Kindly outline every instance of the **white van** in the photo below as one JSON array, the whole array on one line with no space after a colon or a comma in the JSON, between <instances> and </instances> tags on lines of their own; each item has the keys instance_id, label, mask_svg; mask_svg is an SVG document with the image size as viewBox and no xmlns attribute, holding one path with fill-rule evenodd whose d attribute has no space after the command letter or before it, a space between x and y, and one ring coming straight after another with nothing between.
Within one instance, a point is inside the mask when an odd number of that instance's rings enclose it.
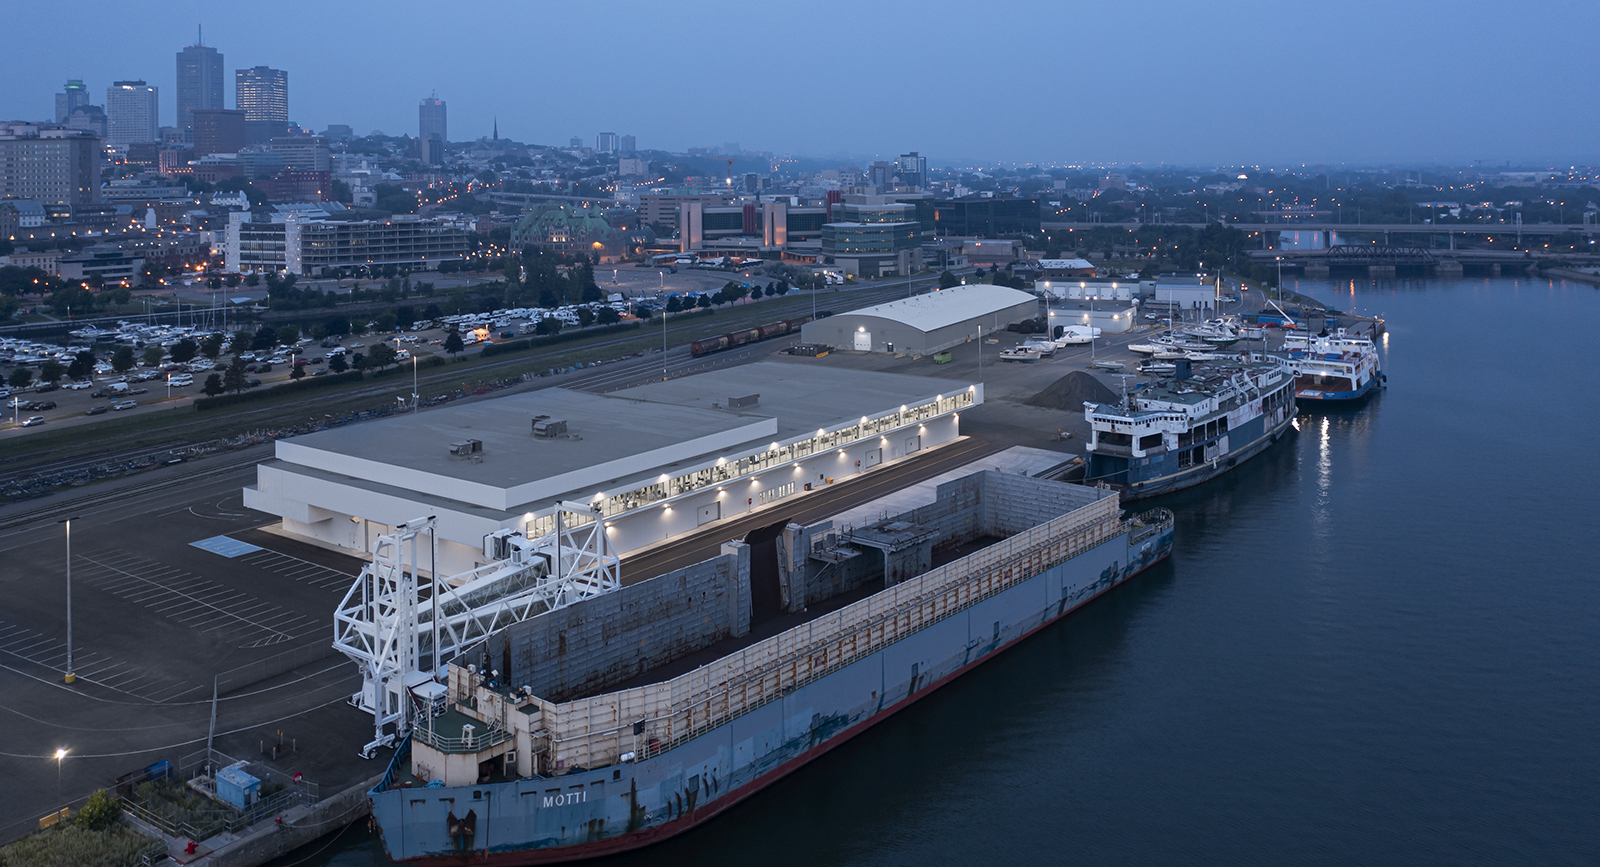
<instances>
[{"instance_id":1,"label":"white van","mask_svg":"<svg viewBox=\"0 0 1600 867\"><path fill-rule=\"evenodd\" d=\"M169 384L173 387L181 387L193 385L193 376L189 374L174 374L169 379Z\"/></svg>"}]
</instances>

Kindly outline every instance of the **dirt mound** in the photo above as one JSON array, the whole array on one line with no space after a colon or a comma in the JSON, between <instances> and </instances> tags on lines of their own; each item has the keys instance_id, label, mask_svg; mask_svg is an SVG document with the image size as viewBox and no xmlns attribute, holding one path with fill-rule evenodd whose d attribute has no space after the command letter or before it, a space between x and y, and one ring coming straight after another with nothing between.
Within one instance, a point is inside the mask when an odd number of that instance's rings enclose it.
<instances>
[{"instance_id":1,"label":"dirt mound","mask_svg":"<svg viewBox=\"0 0 1600 867\"><path fill-rule=\"evenodd\" d=\"M1089 373L1082 371L1075 371L1066 375L1025 401L1027 405L1052 409L1083 412L1083 402L1113 403L1118 400L1117 394Z\"/></svg>"}]
</instances>

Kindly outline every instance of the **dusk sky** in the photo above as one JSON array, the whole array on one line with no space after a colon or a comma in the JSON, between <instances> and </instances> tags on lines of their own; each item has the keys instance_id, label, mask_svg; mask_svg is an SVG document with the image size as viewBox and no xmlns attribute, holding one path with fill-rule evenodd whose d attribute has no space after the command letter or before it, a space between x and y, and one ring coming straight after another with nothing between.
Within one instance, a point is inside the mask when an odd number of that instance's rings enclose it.
<instances>
[{"instance_id":1,"label":"dusk sky","mask_svg":"<svg viewBox=\"0 0 1600 867\"><path fill-rule=\"evenodd\" d=\"M230 109L233 69L264 64L289 71L291 120L320 131L330 123L348 123L359 133L416 134L418 101L433 92L448 103L450 139L486 137L497 115L502 137L552 145L604 131L635 135L641 148L675 150L738 141L746 150L869 158L917 149L937 164L1131 162L1183 164L1458 163L1481 160L1560 165L1597 162L1600 2L1197 2L1146 0L1135 4L1058 2L640 3L299 2L223 4L169 0L133 8L124 3L7 4L0 119L48 120L65 79L84 78L98 105L112 80L143 78L159 87L163 125L175 123L175 54L204 23L205 42L224 53Z\"/></svg>"}]
</instances>

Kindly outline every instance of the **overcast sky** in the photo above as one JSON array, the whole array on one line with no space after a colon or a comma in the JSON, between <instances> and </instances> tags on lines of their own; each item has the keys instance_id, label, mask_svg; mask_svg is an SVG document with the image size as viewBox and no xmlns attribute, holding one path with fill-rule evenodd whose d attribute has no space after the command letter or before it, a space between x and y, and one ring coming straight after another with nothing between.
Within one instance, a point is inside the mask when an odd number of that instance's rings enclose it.
<instances>
[{"instance_id":1,"label":"overcast sky","mask_svg":"<svg viewBox=\"0 0 1600 867\"><path fill-rule=\"evenodd\" d=\"M358 132L416 133L418 101L433 92L448 103L450 139L486 137L497 115L502 136L549 145L607 130L636 136L640 147L673 150L738 141L746 150L869 158L917 149L936 164L1133 162L1182 164L1463 163L1476 159L1560 165L1600 162L1600 1L1228 2L1224 0L1138 0L1134 2L698 2L329 2L209 3L175 0L139 5L88 0L70 4L7 2L0 47L0 119L53 118L53 96L68 78L84 78L98 105L113 79L143 78L159 87L163 125L175 123L175 55L204 23L205 42L224 53L229 107L234 69L264 64L289 71L291 120L315 129L346 122Z\"/></svg>"}]
</instances>

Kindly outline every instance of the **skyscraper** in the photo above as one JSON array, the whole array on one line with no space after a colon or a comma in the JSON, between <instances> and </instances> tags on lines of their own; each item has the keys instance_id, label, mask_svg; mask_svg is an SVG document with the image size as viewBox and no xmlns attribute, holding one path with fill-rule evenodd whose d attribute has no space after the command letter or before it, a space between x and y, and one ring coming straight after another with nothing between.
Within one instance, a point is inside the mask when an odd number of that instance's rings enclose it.
<instances>
[{"instance_id":1,"label":"skyscraper","mask_svg":"<svg viewBox=\"0 0 1600 867\"><path fill-rule=\"evenodd\" d=\"M899 176L901 185L906 186L921 187L926 185L927 173L926 159L914 151L899 156L895 163L895 174Z\"/></svg>"},{"instance_id":2,"label":"skyscraper","mask_svg":"<svg viewBox=\"0 0 1600 867\"><path fill-rule=\"evenodd\" d=\"M603 154L610 154L615 153L618 149L618 137L616 133L612 132L599 132L596 137L596 151Z\"/></svg>"},{"instance_id":3,"label":"skyscraper","mask_svg":"<svg viewBox=\"0 0 1600 867\"><path fill-rule=\"evenodd\" d=\"M213 48L204 46L198 43L184 48L177 55L177 127L183 131L186 141L192 141L193 125L192 112L196 109L223 109L225 100L223 86L223 55Z\"/></svg>"},{"instance_id":4,"label":"skyscraper","mask_svg":"<svg viewBox=\"0 0 1600 867\"><path fill-rule=\"evenodd\" d=\"M64 92L55 95L55 121L59 124L65 122L75 109L92 104L89 93L82 80L75 79L67 81Z\"/></svg>"},{"instance_id":5,"label":"skyscraper","mask_svg":"<svg viewBox=\"0 0 1600 867\"><path fill-rule=\"evenodd\" d=\"M637 149L635 136L631 135L624 135L620 137L620 152L626 154L634 153Z\"/></svg>"},{"instance_id":6,"label":"skyscraper","mask_svg":"<svg viewBox=\"0 0 1600 867\"><path fill-rule=\"evenodd\" d=\"M107 90L105 110L108 129L108 144L117 146L140 142L155 141L159 139L159 107L158 88L148 85L144 80L115 81Z\"/></svg>"},{"instance_id":7,"label":"skyscraper","mask_svg":"<svg viewBox=\"0 0 1600 867\"><path fill-rule=\"evenodd\" d=\"M448 142L447 127L446 102L431 96L422 100L419 107L419 138L425 141L431 137L436 137L442 142Z\"/></svg>"},{"instance_id":8,"label":"skyscraper","mask_svg":"<svg viewBox=\"0 0 1600 867\"><path fill-rule=\"evenodd\" d=\"M287 72L262 66L236 71L236 107L246 112L246 135L248 144L265 144L275 137L283 136L288 124L288 91Z\"/></svg>"},{"instance_id":9,"label":"skyscraper","mask_svg":"<svg viewBox=\"0 0 1600 867\"><path fill-rule=\"evenodd\" d=\"M215 153L236 153L243 149L247 142L247 114L239 110L213 109L196 109L193 113L193 152L196 159Z\"/></svg>"}]
</instances>

